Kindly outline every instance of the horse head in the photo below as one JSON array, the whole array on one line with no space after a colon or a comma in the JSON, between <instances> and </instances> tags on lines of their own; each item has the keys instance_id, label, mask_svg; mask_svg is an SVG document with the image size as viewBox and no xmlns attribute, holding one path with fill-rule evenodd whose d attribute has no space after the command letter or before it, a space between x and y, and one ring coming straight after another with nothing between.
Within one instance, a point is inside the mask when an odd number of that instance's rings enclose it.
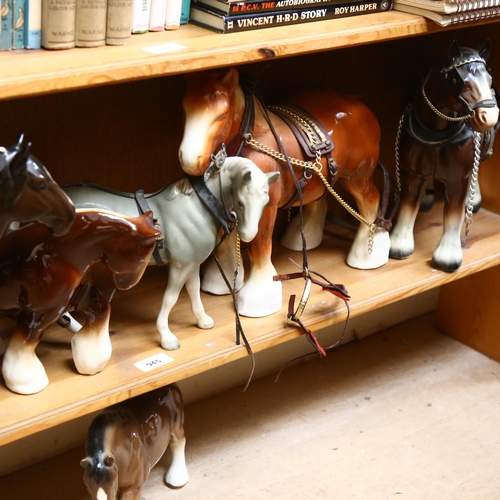
<instances>
[{"instance_id":1,"label":"horse head","mask_svg":"<svg viewBox=\"0 0 500 500\"><path fill-rule=\"evenodd\" d=\"M472 115L467 121L474 131L485 133L490 130L497 124L499 113L495 92L492 86L492 78L486 67L486 62L490 53L490 41L488 40L475 50L467 47L460 47L455 39L448 51L447 58L440 72L441 76L441 84L444 90L448 95L446 102L447 107L459 114Z\"/></svg>"},{"instance_id":2,"label":"horse head","mask_svg":"<svg viewBox=\"0 0 500 500\"><path fill-rule=\"evenodd\" d=\"M116 465L116 460L112 454L102 453L94 456L88 456L81 460L80 464L84 471L83 481L92 500L116 500L118 491L118 471Z\"/></svg>"},{"instance_id":3,"label":"horse head","mask_svg":"<svg viewBox=\"0 0 500 500\"><path fill-rule=\"evenodd\" d=\"M47 225L55 235L65 234L73 224L75 216L74 206L68 197L56 183L41 162L29 154L30 144L22 145L23 136L21 136L16 144L9 148L0 148L0 169L2 173L1 189L5 212L4 216L10 219L7 223L14 220L23 223L37 221Z\"/></svg>"},{"instance_id":4,"label":"horse head","mask_svg":"<svg viewBox=\"0 0 500 500\"><path fill-rule=\"evenodd\" d=\"M238 72L234 67L228 70L204 72L186 76L188 86L183 99L183 105L185 116L184 134L179 149L179 158L183 170L190 175L200 175L204 173L210 162L210 157L213 152L219 150L222 144L227 142L235 133L240 124L244 108L244 102L242 90L239 86L239 77Z\"/></svg>"},{"instance_id":5,"label":"horse head","mask_svg":"<svg viewBox=\"0 0 500 500\"><path fill-rule=\"evenodd\" d=\"M231 168L231 162L237 167L232 186L232 193L234 208L237 217L238 227L238 233L242 241L248 242L254 239L258 231L259 225L263 210L269 201L269 185L276 181L280 175L279 172L264 173L251 161L245 158L234 157L230 157L225 160L225 167Z\"/></svg>"},{"instance_id":6,"label":"horse head","mask_svg":"<svg viewBox=\"0 0 500 500\"><path fill-rule=\"evenodd\" d=\"M110 239L106 243L104 248L103 261L111 272L114 285L121 290L126 290L137 284L146 269L160 233L153 225L153 215L151 211L138 217L120 216L116 218L114 224L118 232L118 236Z\"/></svg>"}]
</instances>

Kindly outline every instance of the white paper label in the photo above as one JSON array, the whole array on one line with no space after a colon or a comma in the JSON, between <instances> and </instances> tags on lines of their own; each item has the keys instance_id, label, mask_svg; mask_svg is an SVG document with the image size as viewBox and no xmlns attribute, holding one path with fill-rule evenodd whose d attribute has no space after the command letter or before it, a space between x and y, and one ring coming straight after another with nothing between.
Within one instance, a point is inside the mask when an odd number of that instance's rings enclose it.
<instances>
[{"instance_id":1,"label":"white paper label","mask_svg":"<svg viewBox=\"0 0 500 500\"><path fill-rule=\"evenodd\" d=\"M186 49L188 47L175 43L169 43L165 44L147 47L142 48L142 50L149 52L153 54L158 54Z\"/></svg>"},{"instance_id":2,"label":"white paper label","mask_svg":"<svg viewBox=\"0 0 500 500\"><path fill-rule=\"evenodd\" d=\"M133 364L142 371L147 372L159 367L167 364L175 360L167 355L163 353L159 353L157 354Z\"/></svg>"}]
</instances>

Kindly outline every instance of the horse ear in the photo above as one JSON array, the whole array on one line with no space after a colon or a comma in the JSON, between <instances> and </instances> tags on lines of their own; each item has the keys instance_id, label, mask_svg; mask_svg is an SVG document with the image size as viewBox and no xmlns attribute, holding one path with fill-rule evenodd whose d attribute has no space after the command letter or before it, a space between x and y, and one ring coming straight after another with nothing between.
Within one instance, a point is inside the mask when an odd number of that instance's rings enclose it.
<instances>
[{"instance_id":1,"label":"horse ear","mask_svg":"<svg viewBox=\"0 0 500 500\"><path fill-rule=\"evenodd\" d=\"M488 58L490 54L491 45L489 39L488 39L479 46L476 50L481 57L486 61Z\"/></svg>"},{"instance_id":2,"label":"horse ear","mask_svg":"<svg viewBox=\"0 0 500 500\"><path fill-rule=\"evenodd\" d=\"M91 460L87 457L80 461L80 465L83 469L88 470L91 466Z\"/></svg>"},{"instance_id":3,"label":"horse ear","mask_svg":"<svg viewBox=\"0 0 500 500\"><path fill-rule=\"evenodd\" d=\"M249 170L245 172L242 178L243 185L248 184L252 181L252 175L250 170Z\"/></svg>"},{"instance_id":4,"label":"horse ear","mask_svg":"<svg viewBox=\"0 0 500 500\"><path fill-rule=\"evenodd\" d=\"M24 134L20 134L20 135L16 143L13 144L12 149L20 149L22 143L24 138Z\"/></svg>"},{"instance_id":5,"label":"horse ear","mask_svg":"<svg viewBox=\"0 0 500 500\"><path fill-rule=\"evenodd\" d=\"M26 169L27 162L29 158L29 150L31 146L31 143L29 143L17 152L14 156L9 165L11 173L14 177L17 174L22 174Z\"/></svg>"},{"instance_id":6,"label":"horse ear","mask_svg":"<svg viewBox=\"0 0 500 500\"><path fill-rule=\"evenodd\" d=\"M113 456L111 455L107 455L104 459L104 464L109 467L113 466L115 462L115 460Z\"/></svg>"},{"instance_id":7,"label":"horse ear","mask_svg":"<svg viewBox=\"0 0 500 500\"><path fill-rule=\"evenodd\" d=\"M148 238L155 238L161 235L159 230L154 227L154 220L152 211L148 211L140 217L145 223L138 227L141 236Z\"/></svg>"},{"instance_id":8,"label":"horse ear","mask_svg":"<svg viewBox=\"0 0 500 500\"><path fill-rule=\"evenodd\" d=\"M239 74L237 69L233 67L231 67L224 75L221 80L221 82L224 86L226 88L231 92L235 90L239 83Z\"/></svg>"},{"instance_id":9,"label":"horse ear","mask_svg":"<svg viewBox=\"0 0 500 500\"><path fill-rule=\"evenodd\" d=\"M269 185L275 182L279 178L280 174L279 172L270 172L266 174L268 181L268 183Z\"/></svg>"},{"instance_id":10,"label":"horse ear","mask_svg":"<svg viewBox=\"0 0 500 500\"><path fill-rule=\"evenodd\" d=\"M448 57L450 61L458 58L461 56L461 52L460 48L456 39L455 39L450 46L449 50L448 51Z\"/></svg>"}]
</instances>

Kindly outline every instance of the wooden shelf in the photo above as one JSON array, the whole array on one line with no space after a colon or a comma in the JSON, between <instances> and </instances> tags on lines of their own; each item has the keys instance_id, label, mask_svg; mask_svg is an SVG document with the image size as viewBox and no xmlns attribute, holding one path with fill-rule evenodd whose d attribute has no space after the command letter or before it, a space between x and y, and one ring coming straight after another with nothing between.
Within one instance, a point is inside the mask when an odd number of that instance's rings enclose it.
<instances>
[{"instance_id":1,"label":"wooden shelf","mask_svg":"<svg viewBox=\"0 0 500 500\"><path fill-rule=\"evenodd\" d=\"M195 328L185 294L171 314L171 328L178 336L182 345L179 350L166 353L174 359L171 363L145 373L133 364L164 351L160 347L155 322L166 280L165 272L157 272L146 277L130 291L117 294L113 300L111 322L113 353L111 360L102 373L89 377L76 373L71 357L68 332L58 329L62 343L41 343L37 352L47 371L50 382L48 387L39 394L24 396L11 393L4 386L0 386L0 446L10 442L172 382L178 381L248 355L243 346L236 346L233 307L229 297L203 296L206 311L215 319L216 327L210 331ZM436 206L430 213L420 214L417 222L415 255L404 261L392 261L377 270L363 271L349 268L344 262L353 234L332 227L327 229L323 244L308 254L310 269L322 273L332 281L346 286L351 296L351 315L358 315L468 275L500 264L500 215L484 210L475 215L464 253L464 262L457 272L451 274L434 270L430 264L431 256L441 234L442 206ZM243 318L243 327L255 353L302 335L295 327L286 323L286 304L280 312L265 318ZM303 317L305 324L315 331L346 320L346 307L340 300L315 286ZM273 256L279 274L296 270L289 257L300 262L300 254L282 249L276 243ZM290 294L302 295L303 280L284 282L283 295L285 305Z\"/></svg>"},{"instance_id":2,"label":"wooden shelf","mask_svg":"<svg viewBox=\"0 0 500 500\"><path fill-rule=\"evenodd\" d=\"M310 23L223 35L188 24L175 31L134 35L129 45L117 47L108 46L90 49L82 48L60 51L41 50L31 51L9 51L0 53L0 99L10 98L133 80L258 61L270 58L297 55L401 38L445 30L436 24L421 17L394 11L316 22L313 30ZM456 25L450 29L464 27Z\"/></svg>"}]
</instances>

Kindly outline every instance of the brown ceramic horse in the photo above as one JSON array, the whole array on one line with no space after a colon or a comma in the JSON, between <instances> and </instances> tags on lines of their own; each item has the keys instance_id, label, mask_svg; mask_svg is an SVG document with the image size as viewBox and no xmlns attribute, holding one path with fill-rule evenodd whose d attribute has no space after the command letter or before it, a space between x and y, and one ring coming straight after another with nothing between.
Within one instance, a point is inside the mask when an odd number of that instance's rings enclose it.
<instances>
[{"instance_id":1,"label":"brown ceramic horse","mask_svg":"<svg viewBox=\"0 0 500 500\"><path fill-rule=\"evenodd\" d=\"M23 136L21 136L16 144L8 148L0 147L0 236L4 233L9 224L14 221L23 223L38 221L45 224L57 235L65 233L71 226L75 217L73 205L67 196L54 181L47 170L36 158L29 154L30 144L22 145Z\"/></svg>"},{"instance_id":2,"label":"brown ceramic horse","mask_svg":"<svg viewBox=\"0 0 500 500\"><path fill-rule=\"evenodd\" d=\"M466 212L472 215L479 163L490 155L498 125L499 110L492 86L492 77L488 72L485 64L490 52L489 40L476 50L460 47L455 40L451 45L445 60L429 72L414 100L401 120L398 154L402 192L401 206L391 237L390 257L401 259L409 257L414 251L413 229L422 197L430 180L437 179L444 187L444 223L442 236L432 256L432 267L451 273L461 266L463 255L460 235ZM465 202L469 191L469 200Z\"/></svg>"},{"instance_id":3,"label":"brown ceramic horse","mask_svg":"<svg viewBox=\"0 0 500 500\"><path fill-rule=\"evenodd\" d=\"M78 370L82 373L93 374L103 369L112 353L108 329L110 309L108 301L92 283L89 273L94 264L100 263L106 270L115 288L128 289L135 285L142 276L156 243L159 232L152 227L152 216L150 212L141 217L128 217L108 212L89 210L79 211L71 228L64 236L54 236L43 224L33 223L16 230L7 231L0 241L0 314L16 319L16 325L3 359L2 371L7 387L13 391L23 394L32 394L46 387L48 379L42 364L36 355L35 350L45 330L66 312L76 308L88 321L82 329L72 340L73 356Z\"/></svg>"},{"instance_id":4,"label":"brown ceramic horse","mask_svg":"<svg viewBox=\"0 0 500 500\"><path fill-rule=\"evenodd\" d=\"M165 481L168 486L175 488L183 487L188 481L188 473L185 461L184 409L182 395L177 385L173 384L150 392L109 408L95 418L88 431L86 443L86 457L80 462L85 471L83 479L92 500L140 500L142 488L152 469L160 459L169 446L172 452L172 461L169 469L165 476Z\"/></svg>"},{"instance_id":5,"label":"brown ceramic horse","mask_svg":"<svg viewBox=\"0 0 500 500\"><path fill-rule=\"evenodd\" d=\"M253 139L265 147L281 152L278 136L289 157L299 160L307 160L302 148L286 122L275 112L268 110L240 85L238 70L232 69L188 75L188 85L183 102L186 118L184 133L179 153L182 168L190 175L202 175L210 163L210 156L225 143L229 154L238 154L231 149L235 141L242 144L244 151L238 153L250 159L265 172L280 171L280 179L270 187L270 201L261 219L257 236L248 246L251 263L249 278L239 293L239 311L246 316L264 316L278 311L282 304L281 283L272 279L276 271L271 261L272 235L278 208L299 205L294 180L287 163L253 146L248 147L240 133L249 123ZM378 216L380 196L372 177L379 155L380 128L375 116L365 105L351 97L332 90L297 94L291 101L320 120L333 147L331 164L336 172L331 183L338 179L356 201L361 216L372 224ZM325 185L316 172L301 167L293 166L296 176L305 186L302 197L305 206L303 227L308 248L313 248L321 242L326 210ZM387 231L377 228L372 252L368 252L369 226L361 223L347 259L347 264L359 268L375 268L387 263L390 242ZM294 219L281 241L287 248L302 250L300 220ZM205 276L203 289L215 293L225 293L214 282L217 272ZM329 172L327 161L322 158L321 174L328 180ZM254 110L254 120L249 109Z\"/></svg>"}]
</instances>

